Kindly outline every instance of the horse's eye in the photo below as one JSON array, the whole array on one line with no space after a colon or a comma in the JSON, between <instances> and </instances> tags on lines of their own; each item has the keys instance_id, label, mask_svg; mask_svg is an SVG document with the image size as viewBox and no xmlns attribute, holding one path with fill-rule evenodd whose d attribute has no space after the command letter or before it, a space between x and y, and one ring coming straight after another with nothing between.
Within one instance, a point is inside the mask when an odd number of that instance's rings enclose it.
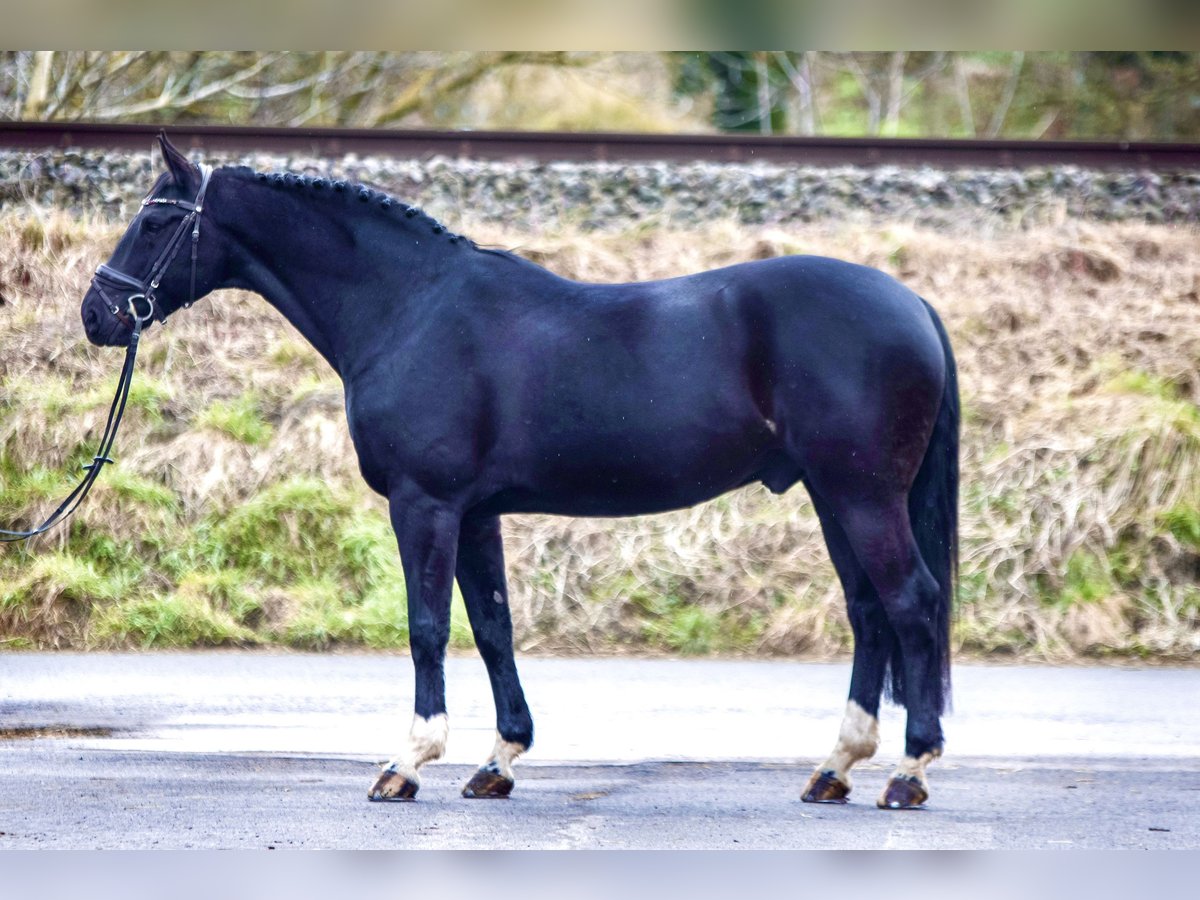
<instances>
[{"instance_id":1,"label":"horse's eye","mask_svg":"<svg viewBox=\"0 0 1200 900\"><path fill-rule=\"evenodd\" d=\"M161 230L163 226L163 222L148 219L143 221L142 226L142 230L146 233L153 234Z\"/></svg>"}]
</instances>

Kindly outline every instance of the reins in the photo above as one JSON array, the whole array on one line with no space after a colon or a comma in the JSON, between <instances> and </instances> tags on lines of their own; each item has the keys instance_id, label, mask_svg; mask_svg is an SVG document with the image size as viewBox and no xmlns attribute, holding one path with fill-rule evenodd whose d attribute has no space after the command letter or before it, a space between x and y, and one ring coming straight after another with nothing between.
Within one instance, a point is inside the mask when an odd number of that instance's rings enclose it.
<instances>
[{"instance_id":1,"label":"reins","mask_svg":"<svg viewBox=\"0 0 1200 900\"><path fill-rule=\"evenodd\" d=\"M17 542L43 534L70 516L87 496L104 465L114 463L109 455L127 403L141 331L145 323L159 317L161 312L155 294L166 271L180 251L189 228L191 232L191 266L189 298L184 307L194 304L199 233L204 199L212 170L208 165L202 167L202 180L195 199L191 202L166 198L148 198L142 201L143 208L151 204L173 205L188 210L171 239L155 261L145 279L138 279L104 264L99 265L92 282L113 315L131 330L130 341L99 447L91 463L84 465L85 475L72 492L40 526L28 531L0 530L0 543ZM104 290L106 286L115 293L127 291L125 309ZM138 308L138 301L144 301L147 307L144 315Z\"/></svg>"},{"instance_id":2,"label":"reins","mask_svg":"<svg viewBox=\"0 0 1200 900\"><path fill-rule=\"evenodd\" d=\"M149 316L141 318L131 300L129 311L135 318L126 356L100 444L92 462L82 467L87 473L71 493L41 525L29 531L14 531L0 528L0 542L17 542L43 534L70 516L82 502L90 490L104 465L114 462L109 456L128 398L142 325Z\"/></svg>"}]
</instances>

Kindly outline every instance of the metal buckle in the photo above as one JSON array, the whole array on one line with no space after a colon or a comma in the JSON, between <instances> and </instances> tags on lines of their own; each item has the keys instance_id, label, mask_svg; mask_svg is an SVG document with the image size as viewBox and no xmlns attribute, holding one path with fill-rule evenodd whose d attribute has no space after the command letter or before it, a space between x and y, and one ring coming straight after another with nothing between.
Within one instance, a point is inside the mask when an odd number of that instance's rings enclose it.
<instances>
[{"instance_id":1,"label":"metal buckle","mask_svg":"<svg viewBox=\"0 0 1200 900\"><path fill-rule=\"evenodd\" d=\"M155 315L155 306L153 298L144 294L131 294L128 299L128 309L130 313L136 321L143 323L151 321ZM135 301L139 299L146 300L148 307L148 312L144 316L139 314Z\"/></svg>"}]
</instances>

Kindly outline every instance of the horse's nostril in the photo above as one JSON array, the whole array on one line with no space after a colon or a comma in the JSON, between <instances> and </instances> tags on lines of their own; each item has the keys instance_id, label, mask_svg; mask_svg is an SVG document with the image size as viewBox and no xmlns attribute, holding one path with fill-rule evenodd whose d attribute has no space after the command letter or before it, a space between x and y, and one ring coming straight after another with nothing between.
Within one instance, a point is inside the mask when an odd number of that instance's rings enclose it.
<instances>
[{"instance_id":1,"label":"horse's nostril","mask_svg":"<svg viewBox=\"0 0 1200 900\"><path fill-rule=\"evenodd\" d=\"M102 343L101 334L104 330L104 320L101 307L96 302L86 302L82 310L82 320L86 337L94 343Z\"/></svg>"}]
</instances>

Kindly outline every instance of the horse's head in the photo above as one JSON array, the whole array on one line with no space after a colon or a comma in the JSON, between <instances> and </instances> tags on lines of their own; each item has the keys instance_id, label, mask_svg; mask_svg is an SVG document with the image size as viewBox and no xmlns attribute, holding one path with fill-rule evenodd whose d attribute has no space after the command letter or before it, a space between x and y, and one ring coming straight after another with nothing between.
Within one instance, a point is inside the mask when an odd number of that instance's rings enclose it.
<instances>
[{"instance_id":1,"label":"horse's head","mask_svg":"<svg viewBox=\"0 0 1200 900\"><path fill-rule=\"evenodd\" d=\"M199 239L210 170L195 166L162 135L158 136L167 171L159 177L106 264L100 266L81 304L81 314L87 338L96 345L115 346L128 344L136 318L148 327L155 319L160 321L182 306L187 306L212 290L215 285L216 252Z\"/></svg>"}]
</instances>

